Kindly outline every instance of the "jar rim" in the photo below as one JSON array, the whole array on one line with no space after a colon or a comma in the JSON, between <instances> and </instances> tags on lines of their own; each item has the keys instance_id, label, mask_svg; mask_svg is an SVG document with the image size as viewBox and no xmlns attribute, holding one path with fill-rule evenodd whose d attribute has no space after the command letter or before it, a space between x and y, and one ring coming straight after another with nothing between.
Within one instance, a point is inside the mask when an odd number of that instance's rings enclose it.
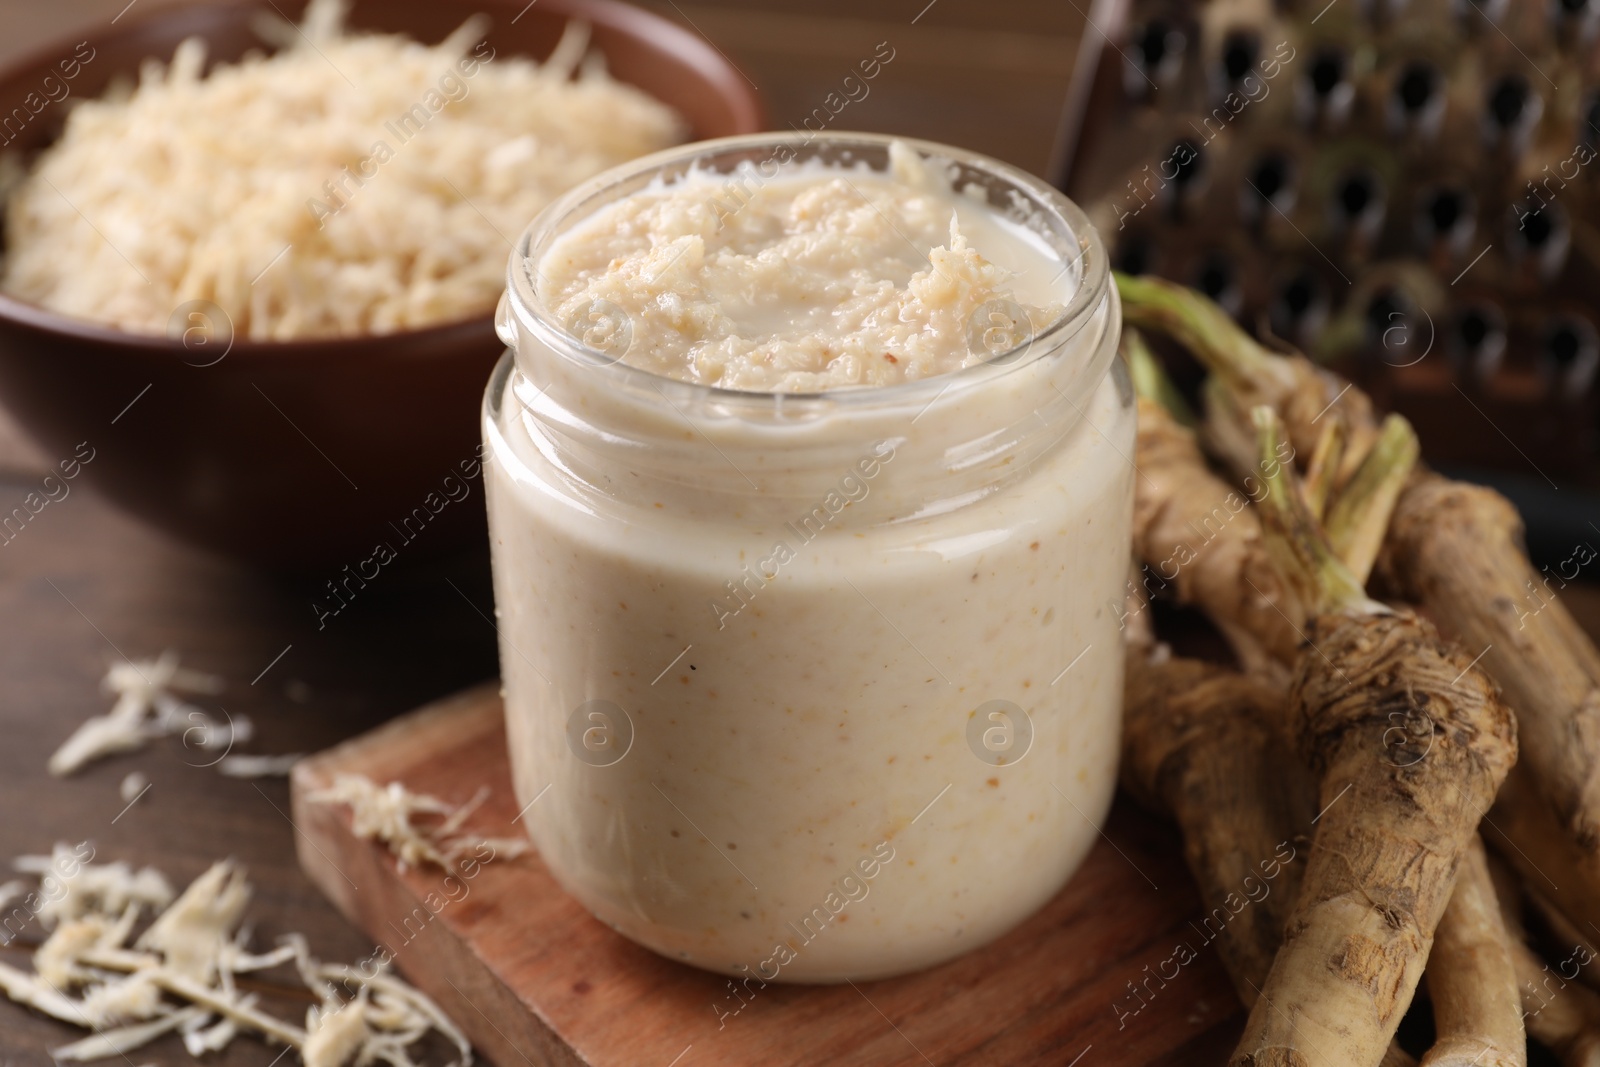
<instances>
[{"instance_id":1,"label":"jar rim","mask_svg":"<svg viewBox=\"0 0 1600 1067\"><path fill-rule=\"evenodd\" d=\"M1084 211L1052 185L1026 171L983 154L930 141L885 134L831 131L822 133L785 132L749 134L693 142L648 155L598 174L547 205L518 237L507 265L507 296L496 322L510 345L508 314L550 351L572 364L612 378L620 386L644 386L691 404L710 402L723 409L785 410L797 413L812 408L908 402L987 382L1055 353L1093 319L1110 289L1110 270L1104 242ZM777 392L739 389L673 378L633 365L586 345L557 320L538 294L533 266L567 230L605 205L593 203L618 184L635 183L709 159L757 150L805 149L821 142L841 148L855 147L885 151L896 142L917 152L923 159L969 167L999 179L1055 214L1078 245L1079 284L1059 315L1025 342L1029 349L1022 358L1010 358L1016 349L953 371L885 385L847 387L813 392Z\"/></svg>"}]
</instances>

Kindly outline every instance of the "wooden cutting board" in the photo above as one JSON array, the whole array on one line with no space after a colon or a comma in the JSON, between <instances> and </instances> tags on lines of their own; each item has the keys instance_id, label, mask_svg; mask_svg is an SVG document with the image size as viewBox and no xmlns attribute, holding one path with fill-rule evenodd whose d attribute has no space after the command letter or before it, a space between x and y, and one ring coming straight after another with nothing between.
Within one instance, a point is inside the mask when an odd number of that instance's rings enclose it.
<instances>
[{"instance_id":1,"label":"wooden cutting board","mask_svg":"<svg viewBox=\"0 0 1600 1067\"><path fill-rule=\"evenodd\" d=\"M340 909L393 957L401 973L438 1001L497 1067L678 1067L822 1064L855 1067L899 1065L1113 1067L1222 1062L1237 1035L1243 1015L1218 960L1196 922L1199 909L1175 833L1119 797L1101 840L1068 886L1044 909L1006 937L970 955L921 974L878 982L822 987L769 986L735 996L727 979L661 958L613 933L559 889L534 852L465 867L453 882L435 867L401 871L386 848L354 837L347 810L306 800L340 773L360 774L460 804L486 784L493 792L468 826L486 837L514 836L519 832L496 685L442 700L298 764L292 778L300 865Z\"/></svg>"}]
</instances>

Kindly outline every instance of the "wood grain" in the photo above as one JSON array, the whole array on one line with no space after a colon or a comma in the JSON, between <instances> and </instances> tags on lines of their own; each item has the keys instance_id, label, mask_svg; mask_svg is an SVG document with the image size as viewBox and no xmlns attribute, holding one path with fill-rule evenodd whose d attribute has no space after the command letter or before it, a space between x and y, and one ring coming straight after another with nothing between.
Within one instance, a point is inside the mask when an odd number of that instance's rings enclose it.
<instances>
[{"instance_id":1,"label":"wood grain","mask_svg":"<svg viewBox=\"0 0 1600 1067\"><path fill-rule=\"evenodd\" d=\"M248 913L260 946L296 930L328 961L356 960L371 949L371 941L344 920L296 866L287 781L227 779L206 765L217 757L188 749L175 737L97 764L64 781L47 775L44 761L80 721L111 706L98 684L110 663L175 649L187 665L221 675L226 689L203 704L209 712L251 717L257 730L247 750L266 754L323 749L421 703L493 676L496 662L486 559L477 554L436 567L389 574L319 632L310 605L314 587L273 581L173 544L75 487L67 498L49 505L13 540L0 544L0 861L0 881L6 880L13 857L48 851L55 841L92 841L98 860L154 865L181 886L219 858L233 856L247 868L256 892ZM83 1034L0 999L0 1063L9 1067L53 1067L49 1052ZM207 1061L208 1067L268 1067L280 1050L246 1037ZM133 1064L109 1060L116 1067L195 1065L178 1040L169 1037L140 1051ZM119 782L136 769L151 781L151 789L130 807L119 794ZM0 480L0 506L9 511L36 482ZM28 952L0 949L0 961L25 967ZM304 1001L269 1005L287 1016L304 1011ZM44 936L36 924L22 932L24 944ZM111 427L104 447L116 444Z\"/></svg>"},{"instance_id":2,"label":"wood grain","mask_svg":"<svg viewBox=\"0 0 1600 1067\"><path fill-rule=\"evenodd\" d=\"M356 773L461 803L485 783L493 792L471 827L487 837L517 833L499 697L491 685L434 704L297 765L292 784L299 857L305 870L351 920L395 954L400 970L441 1003L496 1063L607 1067L825 1063L845 1067L882 1067L925 1060L940 1065L1071 1063L1079 1055L1100 1066L1189 1063L1220 1054L1237 1026L1238 1009L1216 956L1188 920L1198 906L1171 833L1123 804L1083 868L1049 905L999 942L926 973L856 986L751 987L741 1010L727 979L659 957L606 928L557 887L535 853L486 863L450 888L438 868L401 870L385 847L352 837L348 810L306 800L340 773ZM1200 957L1184 968L1167 962L1180 942L1196 948ZM1129 981L1143 986L1143 1000L1129 993Z\"/></svg>"}]
</instances>

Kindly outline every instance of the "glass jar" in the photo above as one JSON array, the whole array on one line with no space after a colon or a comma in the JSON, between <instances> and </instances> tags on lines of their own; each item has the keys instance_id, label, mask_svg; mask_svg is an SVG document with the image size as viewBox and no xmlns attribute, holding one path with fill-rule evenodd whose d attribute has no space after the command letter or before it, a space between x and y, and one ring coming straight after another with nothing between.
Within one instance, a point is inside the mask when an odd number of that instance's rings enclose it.
<instances>
[{"instance_id":1,"label":"glass jar","mask_svg":"<svg viewBox=\"0 0 1600 1067\"><path fill-rule=\"evenodd\" d=\"M600 208L649 186L752 163L761 175L806 163L887 170L891 138L860 134L737 137L674 149L602 175L550 206L517 243L498 323L511 350L492 377L485 402L486 478L510 755L524 823L551 873L591 912L628 937L672 958L762 982L867 980L926 967L994 939L1056 894L1092 845L1115 788L1123 661L1118 615L1130 552L1134 425L1131 389L1116 353L1121 313L1101 242L1080 210L1043 182L1001 163L953 148L903 140L965 192L1039 237L1058 261L1059 318L960 372L887 386L798 395L739 392L668 379L618 361L627 323L573 337L541 302L536 265L554 240ZM974 343L995 341L977 322Z\"/></svg>"}]
</instances>

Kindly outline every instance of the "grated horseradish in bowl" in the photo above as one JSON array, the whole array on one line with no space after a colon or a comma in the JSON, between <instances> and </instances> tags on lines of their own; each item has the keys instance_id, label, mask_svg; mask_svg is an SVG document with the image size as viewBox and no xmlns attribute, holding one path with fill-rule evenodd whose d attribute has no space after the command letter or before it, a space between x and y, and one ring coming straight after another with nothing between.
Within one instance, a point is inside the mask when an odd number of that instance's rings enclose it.
<instances>
[{"instance_id":1,"label":"grated horseradish in bowl","mask_svg":"<svg viewBox=\"0 0 1600 1067\"><path fill-rule=\"evenodd\" d=\"M48 452L69 456L85 440L98 450L86 477L121 505L181 538L248 560L290 566L356 563L380 541L417 558L469 540L482 523L476 506L434 509L440 483L478 462L471 412L499 349L491 313L503 279L493 266L528 213L585 175L677 139L758 129L760 110L744 79L706 43L641 10L606 0L547 0L525 13L509 0L454 6L362 0L348 9L353 37L333 35L337 7L324 1L301 13L306 4L207 4L141 12L0 72L0 99L39 100L0 126L0 157L10 158L5 258L0 268L0 396ZM310 46L277 13L303 19ZM393 533L427 526L425 541ZM490 19L460 26L476 10Z\"/></svg>"}]
</instances>

